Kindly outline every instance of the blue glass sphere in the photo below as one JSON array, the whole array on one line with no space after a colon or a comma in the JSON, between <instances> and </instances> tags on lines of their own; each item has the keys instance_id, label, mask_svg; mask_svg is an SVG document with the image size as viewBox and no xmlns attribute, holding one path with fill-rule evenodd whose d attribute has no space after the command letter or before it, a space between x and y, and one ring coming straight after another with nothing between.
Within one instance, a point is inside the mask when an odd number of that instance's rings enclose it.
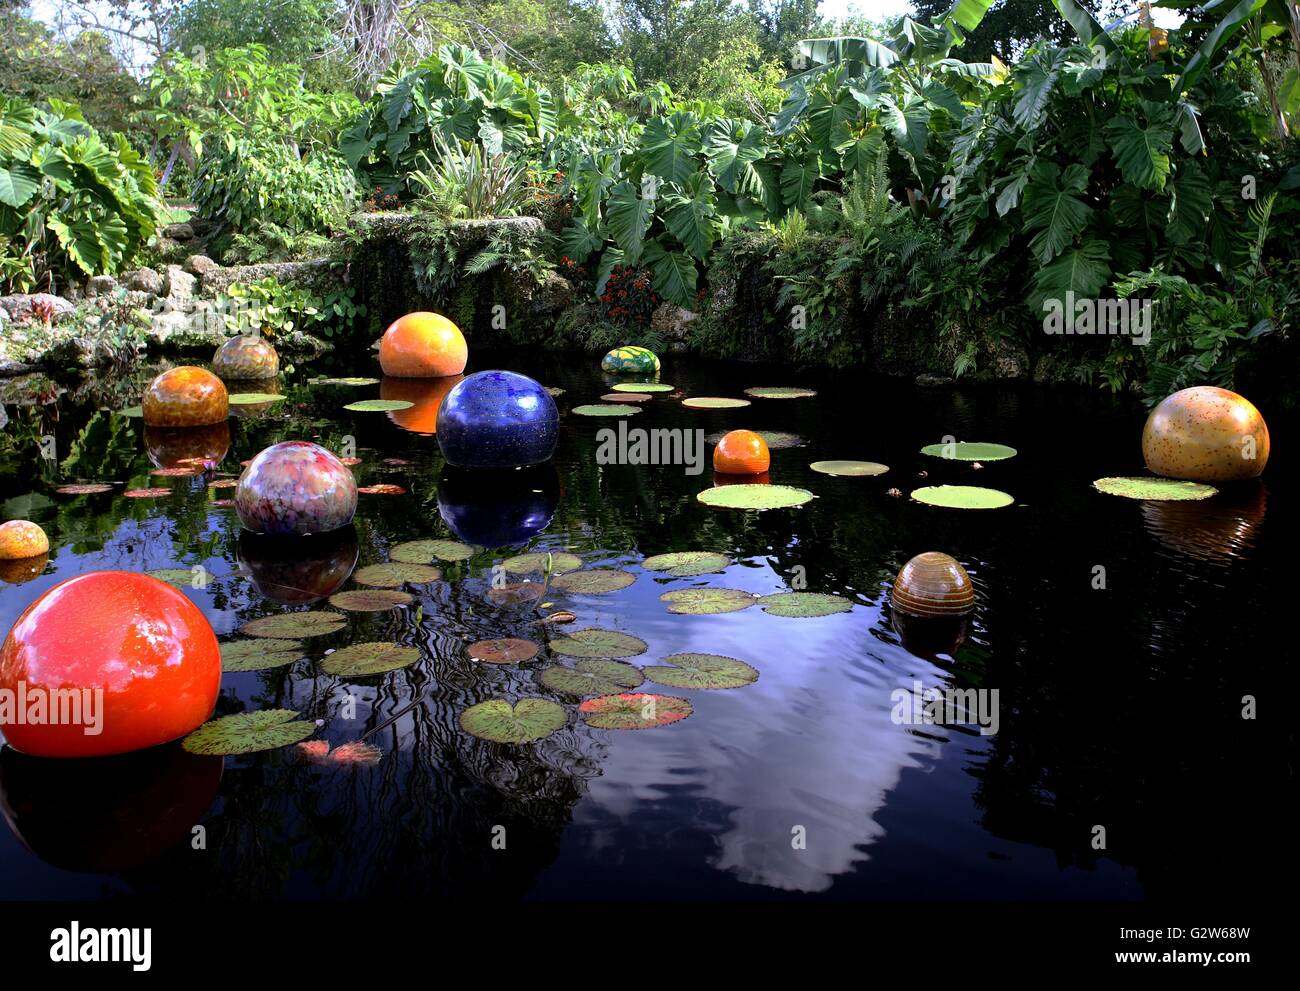
<instances>
[{"instance_id":1,"label":"blue glass sphere","mask_svg":"<svg viewBox=\"0 0 1300 991\"><path fill-rule=\"evenodd\" d=\"M441 517L460 540L473 545L495 548L525 544L548 527L556 510L559 498L559 478L553 465L541 465L521 470L474 470L444 466L437 489L438 506Z\"/></svg>"},{"instance_id":2,"label":"blue glass sphere","mask_svg":"<svg viewBox=\"0 0 1300 991\"><path fill-rule=\"evenodd\" d=\"M461 381L444 397L437 415L437 441L448 464L471 468L513 468L545 463L553 456L558 436L559 416L555 402L543 386L529 377L509 371L491 370L472 374Z\"/></svg>"}]
</instances>

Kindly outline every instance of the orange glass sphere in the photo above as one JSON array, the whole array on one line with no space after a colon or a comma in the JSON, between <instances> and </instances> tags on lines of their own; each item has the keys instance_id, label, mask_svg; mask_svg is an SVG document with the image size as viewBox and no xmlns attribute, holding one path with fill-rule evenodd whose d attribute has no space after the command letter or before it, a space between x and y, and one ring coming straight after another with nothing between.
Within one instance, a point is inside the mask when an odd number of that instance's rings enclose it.
<instances>
[{"instance_id":1,"label":"orange glass sphere","mask_svg":"<svg viewBox=\"0 0 1300 991\"><path fill-rule=\"evenodd\" d=\"M438 411L444 397L465 376L458 374L441 378L429 379L402 378L387 376L382 380L380 387L380 399L406 401L413 403L410 408L390 411L388 415L391 421L399 427L413 433L431 435L436 434Z\"/></svg>"},{"instance_id":2,"label":"orange glass sphere","mask_svg":"<svg viewBox=\"0 0 1300 991\"><path fill-rule=\"evenodd\" d=\"M46 534L40 526L32 522L24 520L12 520L0 525L0 560L14 560L27 558L47 553L49 549L49 542Z\"/></svg>"},{"instance_id":3,"label":"orange glass sphere","mask_svg":"<svg viewBox=\"0 0 1300 991\"><path fill-rule=\"evenodd\" d=\"M213 370L221 379L240 381L274 379L279 372L279 357L274 347L261 336L241 335L229 339L217 348L212 361Z\"/></svg>"},{"instance_id":4,"label":"orange glass sphere","mask_svg":"<svg viewBox=\"0 0 1300 991\"><path fill-rule=\"evenodd\" d=\"M975 604L975 592L968 574L955 558L941 552L925 552L910 559L900 571L893 586L892 601L895 610L919 617L959 616L971 611Z\"/></svg>"},{"instance_id":5,"label":"orange glass sphere","mask_svg":"<svg viewBox=\"0 0 1300 991\"><path fill-rule=\"evenodd\" d=\"M182 592L157 579L133 572L103 571L78 575L48 590L17 619L0 649L0 691L13 702L2 727L10 745L35 756L76 758L111 755L155 746L188 734L210 717L218 696L222 672L218 640L204 615Z\"/></svg>"},{"instance_id":6,"label":"orange glass sphere","mask_svg":"<svg viewBox=\"0 0 1300 991\"><path fill-rule=\"evenodd\" d=\"M459 375L464 371L468 356L467 342L455 323L440 314L429 312L415 312L401 317L389 326L380 341L379 359L384 375L408 378L432 378Z\"/></svg>"},{"instance_id":7,"label":"orange glass sphere","mask_svg":"<svg viewBox=\"0 0 1300 991\"><path fill-rule=\"evenodd\" d=\"M748 430L733 430L724 435L715 447L713 454L713 466L715 471L722 474L739 475L752 475L767 472L770 466L770 453L767 443L759 434Z\"/></svg>"},{"instance_id":8,"label":"orange glass sphere","mask_svg":"<svg viewBox=\"0 0 1300 991\"><path fill-rule=\"evenodd\" d=\"M1142 435L1142 450L1145 463L1152 472L1161 476L1203 482L1233 481L1254 478L1262 473L1269 457L1270 441L1267 425L1256 407L1243 397L1229 390L1208 386L1183 389L1162 400L1148 417Z\"/></svg>"},{"instance_id":9,"label":"orange glass sphere","mask_svg":"<svg viewBox=\"0 0 1300 991\"><path fill-rule=\"evenodd\" d=\"M186 427L213 424L225 420L228 414L228 398L226 388L219 378L211 372L195 366L180 366L161 373L153 380L145 392L142 404L143 418L146 425L168 427Z\"/></svg>"}]
</instances>

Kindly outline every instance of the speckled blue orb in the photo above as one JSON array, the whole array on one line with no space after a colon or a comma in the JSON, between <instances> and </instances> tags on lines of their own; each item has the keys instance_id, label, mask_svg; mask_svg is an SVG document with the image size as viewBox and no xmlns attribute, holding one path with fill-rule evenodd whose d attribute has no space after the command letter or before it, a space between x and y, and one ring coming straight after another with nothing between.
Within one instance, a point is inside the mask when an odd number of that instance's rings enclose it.
<instances>
[{"instance_id":1,"label":"speckled blue orb","mask_svg":"<svg viewBox=\"0 0 1300 991\"><path fill-rule=\"evenodd\" d=\"M472 374L460 382L444 397L437 415L437 441L448 464L471 468L513 468L545 463L553 456L558 436L559 415L555 402L542 385L527 376L507 371L491 370Z\"/></svg>"}]
</instances>

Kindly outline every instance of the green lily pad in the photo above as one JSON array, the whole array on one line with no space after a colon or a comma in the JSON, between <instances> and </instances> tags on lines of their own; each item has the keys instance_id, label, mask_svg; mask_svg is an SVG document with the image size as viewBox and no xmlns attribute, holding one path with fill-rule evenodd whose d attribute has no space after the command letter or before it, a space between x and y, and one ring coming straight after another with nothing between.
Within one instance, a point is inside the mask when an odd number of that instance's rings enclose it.
<instances>
[{"instance_id":1,"label":"green lily pad","mask_svg":"<svg viewBox=\"0 0 1300 991\"><path fill-rule=\"evenodd\" d=\"M650 666L645 669L646 678L656 683L677 688L716 689L728 689L742 687L757 681L760 672L748 664L728 656L698 653L679 653L663 658L667 666Z\"/></svg>"},{"instance_id":2,"label":"green lily pad","mask_svg":"<svg viewBox=\"0 0 1300 991\"><path fill-rule=\"evenodd\" d=\"M182 748L189 752L204 755L236 755L275 749L296 743L311 735L317 729L313 721L297 721L298 711L283 709L271 709L225 716L205 723L182 740Z\"/></svg>"},{"instance_id":3,"label":"green lily pad","mask_svg":"<svg viewBox=\"0 0 1300 991\"><path fill-rule=\"evenodd\" d=\"M334 633L346 625L346 618L338 613L319 611L285 613L253 620L240 627L239 632L249 636L277 639L293 639L318 636Z\"/></svg>"},{"instance_id":4,"label":"green lily pad","mask_svg":"<svg viewBox=\"0 0 1300 991\"><path fill-rule=\"evenodd\" d=\"M546 386L545 388L549 395L553 397L558 397L565 394L566 390L561 387Z\"/></svg>"},{"instance_id":5,"label":"green lily pad","mask_svg":"<svg viewBox=\"0 0 1300 991\"><path fill-rule=\"evenodd\" d=\"M426 584L439 580L443 575L439 569L423 564L415 564L400 562L383 564L374 564L358 569L353 575L354 580L362 584L387 588L397 588L404 584Z\"/></svg>"},{"instance_id":6,"label":"green lily pad","mask_svg":"<svg viewBox=\"0 0 1300 991\"><path fill-rule=\"evenodd\" d=\"M1098 491L1108 494L1133 499L1153 501L1193 501L1209 498L1217 494L1217 488L1201 483L1165 478L1134 476L1130 477L1109 477L1096 480L1092 484Z\"/></svg>"},{"instance_id":7,"label":"green lily pad","mask_svg":"<svg viewBox=\"0 0 1300 991\"><path fill-rule=\"evenodd\" d=\"M180 589L206 588L213 580L211 573L205 568L200 568L198 575L199 584L195 585L196 574L193 568L163 568L149 571L148 575Z\"/></svg>"},{"instance_id":8,"label":"green lily pad","mask_svg":"<svg viewBox=\"0 0 1300 991\"><path fill-rule=\"evenodd\" d=\"M315 380L315 384L343 386L366 386L380 384L380 379L361 377L333 377L331 378L323 378Z\"/></svg>"},{"instance_id":9,"label":"green lily pad","mask_svg":"<svg viewBox=\"0 0 1300 991\"><path fill-rule=\"evenodd\" d=\"M349 645L325 657L321 666L326 674L345 676L364 676L382 673L409 666L420 658L419 648L388 642L363 642Z\"/></svg>"},{"instance_id":10,"label":"green lily pad","mask_svg":"<svg viewBox=\"0 0 1300 991\"><path fill-rule=\"evenodd\" d=\"M406 592L382 589L364 589L336 593L330 597L329 602L336 607L347 611L370 612L381 612L409 604L413 601L413 597Z\"/></svg>"},{"instance_id":11,"label":"green lily pad","mask_svg":"<svg viewBox=\"0 0 1300 991\"><path fill-rule=\"evenodd\" d=\"M752 387L744 390L745 394L755 398L774 399L788 399L814 397L818 394L814 390L795 387Z\"/></svg>"},{"instance_id":12,"label":"green lily pad","mask_svg":"<svg viewBox=\"0 0 1300 991\"><path fill-rule=\"evenodd\" d=\"M695 588L666 592L660 595L660 600L669 603L669 613L687 615L709 615L739 611L754 605L758 598L747 591L727 588Z\"/></svg>"},{"instance_id":13,"label":"green lily pad","mask_svg":"<svg viewBox=\"0 0 1300 991\"><path fill-rule=\"evenodd\" d=\"M745 407L751 405L748 400L720 397L692 397L682 400L682 405L694 409L731 409Z\"/></svg>"},{"instance_id":14,"label":"green lily pad","mask_svg":"<svg viewBox=\"0 0 1300 991\"><path fill-rule=\"evenodd\" d=\"M617 730L637 730L667 725L687 718L693 711L692 703L682 698L645 693L627 693L606 695L586 700L578 707L588 725L599 728Z\"/></svg>"},{"instance_id":15,"label":"green lily pad","mask_svg":"<svg viewBox=\"0 0 1300 991\"><path fill-rule=\"evenodd\" d=\"M937 507L974 510L1003 508L1014 504L1014 498L1005 492L988 488L957 485L941 485L919 488L911 493L911 497L918 502Z\"/></svg>"},{"instance_id":16,"label":"green lily pad","mask_svg":"<svg viewBox=\"0 0 1300 991\"><path fill-rule=\"evenodd\" d=\"M552 640L550 644L552 652L565 656L595 658L625 658L643 654L648 648L648 644L639 638L622 632L595 628L586 628Z\"/></svg>"},{"instance_id":17,"label":"green lily pad","mask_svg":"<svg viewBox=\"0 0 1300 991\"><path fill-rule=\"evenodd\" d=\"M435 560L454 562L468 560L478 553L474 547L460 542L446 539L424 539L395 545L391 550L389 556L392 561L409 564L427 564Z\"/></svg>"},{"instance_id":18,"label":"green lily pad","mask_svg":"<svg viewBox=\"0 0 1300 991\"><path fill-rule=\"evenodd\" d=\"M949 444L931 444L922 448L921 453L950 460L971 461L992 461L1009 459L1017 455L1017 450L1003 444L975 442L957 442Z\"/></svg>"},{"instance_id":19,"label":"green lily pad","mask_svg":"<svg viewBox=\"0 0 1300 991\"><path fill-rule=\"evenodd\" d=\"M462 730L474 736L491 742L507 744L523 744L544 738L562 728L567 720L564 708L555 702L538 698L527 698L519 701L513 707L505 699L492 699L471 707L460 714L459 720Z\"/></svg>"},{"instance_id":20,"label":"green lily pad","mask_svg":"<svg viewBox=\"0 0 1300 991\"><path fill-rule=\"evenodd\" d=\"M347 404L343 408L347 410L358 412L381 412L402 410L412 408L415 404L409 401L399 400L370 399L372 400L363 400Z\"/></svg>"},{"instance_id":21,"label":"green lily pad","mask_svg":"<svg viewBox=\"0 0 1300 991\"><path fill-rule=\"evenodd\" d=\"M234 393L227 396L228 405L250 405L275 402L285 400L286 396L280 394L260 393Z\"/></svg>"},{"instance_id":22,"label":"green lily pad","mask_svg":"<svg viewBox=\"0 0 1300 991\"><path fill-rule=\"evenodd\" d=\"M621 417L630 416L642 412L639 408L629 405L605 404L588 404L573 407L572 412L577 415L591 417Z\"/></svg>"},{"instance_id":23,"label":"green lily pad","mask_svg":"<svg viewBox=\"0 0 1300 991\"><path fill-rule=\"evenodd\" d=\"M696 551L671 552L648 557L640 563L642 568L649 571L662 571L673 577L688 577L720 572L731 564L731 559L726 555L714 552Z\"/></svg>"},{"instance_id":24,"label":"green lily pad","mask_svg":"<svg viewBox=\"0 0 1300 991\"><path fill-rule=\"evenodd\" d=\"M506 573L517 574L541 573L545 571L548 554L544 552L534 552L514 556L503 560L502 565ZM582 567L583 562L581 558L573 554L561 552L551 552L551 574L558 575L578 570Z\"/></svg>"},{"instance_id":25,"label":"green lily pad","mask_svg":"<svg viewBox=\"0 0 1300 991\"><path fill-rule=\"evenodd\" d=\"M701 491L696 497L698 501L710 507L749 510L762 510L799 507L817 496L805 489L781 485L737 484L715 487Z\"/></svg>"},{"instance_id":26,"label":"green lily pad","mask_svg":"<svg viewBox=\"0 0 1300 991\"><path fill-rule=\"evenodd\" d=\"M259 638L229 642L221 645L221 660L223 672L244 672L264 670L286 665L304 657L306 652L302 641Z\"/></svg>"},{"instance_id":27,"label":"green lily pad","mask_svg":"<svg viewBox=\"0 0 1300 991\"><path fill-rule=\"evenodd\" d=\"M590 569L590 570L570 572L552 579L551 588L570 594L603 594L618 591L634 583L636 576L629 572L616 569Z\"/></svg>"},{"instance_id":28,"label":"green lily pad","mask_svg":"<svg viewBox=\"0 0 1300 991\"><path fill-rule=\"evenodd\" d=\"M845 460L825 460L810 464L811 469L820 473L835 476L861 477L882 475L889 470L888 466L876 462Z\"/></svg>"},{"instance_id":29,"label":"green lily pad","mask_svg":"<svg viewBox=\"0 0 1300 991\"><path fill-rule=\"evenodd\" d=\"M558 692L579 696L604 695L622 692L638 687L645 679L640 669L628 663L612 660L581 659L571 668L557 665L545 668L541 674L541 681L544 686Z\"/></svg>"},{"instance_id":30,"label":"green lily pad","mask_svg":"<svg viewBox=\"0 0 1300 991\"><path fill-rule=\"evenodd\" d=\"M119 411L120 415L132 418L143 418L143 410L141 405L136 405L127 407Z\"/></svg>"},{"instance_id":31,"label":"green lily pad","mask_svg":"<svg viewBox=\"0 0 1300 991\"><path fill-rule=\"evenodd\" d=\"M659 393L672 391L675 387L669 384L661 383L644 383L625 382L616 384L611 387L613 391L639 393Z\"/></svg>"},{"instance_id":32,"label":"green lily pad","mask_svg":"<svg viewBox=\"0 0 1300 991\"><path fill-rule=\"evenodd\" d=\"M852 608L852 602L842 597L828 594L808 592L783 592L764 596L757 601L765 612L782 617L805 618L821 617L839 613L849 612Z\"/></svg>"}]
</instances>

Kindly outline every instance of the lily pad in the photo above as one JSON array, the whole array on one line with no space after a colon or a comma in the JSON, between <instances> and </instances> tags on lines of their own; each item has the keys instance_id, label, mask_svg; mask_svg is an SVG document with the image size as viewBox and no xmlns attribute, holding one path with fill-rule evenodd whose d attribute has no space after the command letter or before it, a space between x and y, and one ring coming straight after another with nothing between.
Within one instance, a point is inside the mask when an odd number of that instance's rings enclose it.
<instances>
[{"instance_id":1,"label":"lily pad","mask_svg":"<svg viewBox=\"0 0 1300 991\"><path fill-rule=\"evenodd\" d=\"M697 500L710 507L749 510L763 510L801 506L816 497L813 493L805 489L781 485L738 484L709 488L697 494Z\"/></svg>"},{"instance_id":2,"label":"lily pad","mask_svg":"<svg viewBox=\"0 0 1300 991\"><path fill-rule=\"evenodd\" d=\"M379 412L403 410L414 407L414 403L406 400L369 399L346 404L343 408L350 411L359 412Z\"/></svg>"},{"instance_id":3,"label":"lily pad","mask_svg":"<svg viewBox=\"0 0 1300 991\"><path fill-rule=\"evenodd\" d=\"M602 403L639 403L648 401L654 397L647 393L616 393L612 392L601 396Z\"/></svg>"},{"instance_id":4,"label":"lily pad","mask_svg":"<svg viewBox=\"0 0 1300 991\"><path fill-rule=\"evenodd\" d=\"M544 686L558 692L579 696L600 695L619 693L638 687L645 679L640 669L628 663L612 660L583 659L576 662L573 668L558 665L545 668L541 674L541 681Z\"/></svg>"},{"instance_id":5,"label":"lily pad","mask_svg":"<svg viewBox=\"0 0 1300 991\"><path fill-rule=\"evenodd\" d=\"M666 592L660 595L660 600L669 603L669 613L687 615L711 615L738 611L754 605L758 598L745 590L726 588L695 588Z\"/></svg>"},{"instance_id":6,"label":"lily pad","mask_svg":"<svg viewBox=\"0 0 1300 991\"><path fill-rule=\"evenodd\" d=\"M238 484L238 479L228 478L226 479L216 479L208 483L208 488L214 489L235 488Z\"/></svg>"},{"instance_id":7,"label":"lily pad","mask_svg":"<svg viewBox=\"0 0 1300 991\"><path fill-rule=\"evenodd\" d=\"M335 377L317 379L316 384L326 385L349 386L365 386L379 384L379 379L363 377Z\"/></svg>"},{"instance_id":8,"label":"lily pad","mask_svg":"<svg viewBox=\"0 0 1300 991\"><path fill-rule=\"evenodd\" d=\"M863 477L881 475L889 470L888 466L875 462L847 460L825 460L810 464L811 469L820 473L835 476Z\"/></svg>"},{"instance_id":9,"label":"lily pad","mask_svg":"<svg viewBox=\"0 0 1300 991\"><path fill-rule=\"evenodd\" d=\"M293 639L318 636L334 633L346 625L346 618L338 613L321 611L306 611L285 613L253 620L240 627L239 632L249 636L277 639Z\"/></svg>"},{"instance_id":10,"label":"lily pad","mask_svg":"<svg viewBox=\"0 0 1300 991\"><path fill-rule=\"evenodd\" d=\"M541 599L542 587L541 583L529 582L505 583L488 589L487 597L493 604L510 606L519 605L528 605Z\"/></svg>"},{"instance_id":11,"label":"lily pad","mask_svg":"<svg viewBox=\"0 0 1300 991\"><path fill-rule=\"evenodd\" d=\"M641 409L628 405L600 404L588 404L573 407L572 412L577 415L591 417L624 417L639 413Z\"/></svg>"},{"instance_id":12,"label":"lily pad","mask_svg":"<svg viewBox=\"0 0 1300 991\"><path fill-rule=\"evenodd\" d=\"M688 577L720 572L731 564L731 559L726 555L714 552L696 551L671 552L652 556L642 561L641 565L644 570L665 572L672 577Z\"/></svg>"},{"instance_id":13,"label":"lily pad","mask_svg":"<svg viewBox=\"0 0 1300 991\"><path fill-rule=\"evenodd\" d=\"M693 397L682 400L682 405L694 409L730 409L746 407L752 404L747 400L718 397Z\"/></svg>"},{"instance_id":14,"label":"lily pad","mask_svg":"<svg viewBox=\"0 0 1300 991\"><path fill-rule=\"evenodd\" d=\"M1009 459L1017 455L1016 449L998 443L968 442L957 442L949 444L931 444L922 448L920 453L949 460L972 461L992 461Z\"/></svg>"},{"instance_id":15,"label":"lily pad","mask_svg":"<svg viewBox=\"0 0 1300 991\"><path fill-rule=\"evenodd\" d=\"M365 589L340 592L330 596L329 602L337 608L349 611L368 612L383 612L399 606L407 605L413 601L412 596L405 592L382 589Z\"/></svg>"},{"instance_id":16,"label":"lily pad","mask_svg":"<svg viewBox=\"0 0 1300 991\"><path fill-rule=\"evenodd\" d=\"M396 495L405 495L407 490L401 486L389 483L380 483L373 485L358 487L357 492L363 494Z\"/></svg>"},{"instance_id":17,"label":"lily pad","mask_svg":"<svg viewBox=\"0 0 1300 991\"><path fill-rule=\"evenodd\" d=\"M426 584L439 580L442 576L441 570L424 564L413 564L402 562L375 564L358 569L352 577L361 584L386 588L397 588L404 584Z\"/></svg>"},{"instance_id":18,"label":"lily pad","mask_svg":"<svg viewBox=\"0 0 1300 991\"><path fill-rule=\"evenodd\" d=\"M467 650L469 657L483 663L500 664L523 663L536 657L541 647L533 641L514 638L480 640L470 645Z\"/></svg>"},{"instance_id":19,"label":"lily pad","mask_svg":"<svg viewBox=\"0 0 1300 991\"><path fill-rule=\"evenodd\" d=\"M544 389L553 397L558 397L565 394L566 390L561 387L548 386Z\"/></svg>"},{"instance_id":20,"label":"lily pad","mask_svg":"<svg viewBox=\"0 0 1300 991\"><path fill-rule=\"evenodd\" d=\"M593 569L572 572L556 577L550 585L557 590L571 594L601 594L614 592L627 587L635 582L637 576L630 572L614 569Z\"/></svg>"},{"instance_id":21,"label":"lily pad","mask_svg":"<svg viewBox=\"0 0 1300 991\"><path fill-rule=\"evenodd\" d=\"M623 658L635 656L645 653L649 645L639 638L626 633L598 628L586 628L552 640L550 646L553 652L564 656L594 658Z\"/></svg>"},{"instance_id":22,"label":"lily pad","mask_svg":"<svg viewBox=\"0 0 1300 991\"><path fill-rule=\"evenodd\" d=\"M278 394L262 393L250 392L252 393L235 393L228 395L227 400L230 405L250 405L275 402L285 400L286 396Z\"/></svg>"},{"instance_id":23,"label":"lily pad","mask_svg":"<svg viewBox=\"0 0 1300 991\"><path fill-rule=\"evenodd\" d=\"M818 393L814 390L796 387L752 387L744 390L745 394L754 398L773 399L789 399L815 397Z\"/></svg>"},{"instance_id":24,"label":"lily pad","mask_svg":"<svg viewBox=\"0 0 1300 991\"><path fill-rule=\"evenodd\" d=\"M177 466L153 469L149 474L160 477L193 477L202 474L202 468L191 465Z\"/></svg>"},{"instance_id":25,"label":"lily pad","mask_svg":"<svg viewBox=\"0 0 1300 991\"><path fill-rule=\"evenodd\" d=\"M398 544L391 549L389 556L392 561L410 564L427 564L434 560L453 562L468 560L475 555L476 549L470 545L447 539L425 539Z\"/></svg>"},{"instance_id":26,"label":"lily pad","mask_svg":"<svg viewBox=\"0 0 1300 991\"><path fill-rule=\"evenodd\" d=\"M517 574L543 573L546 566L547 552L534 552L511 557L501 562L506 573ZM551 552L551 574L558 575L578 570L582 567L583 562L581 558L573 554L562 552Z\"/></svg>"},{"instance_id":27,"label":"lily pad","mask_svg":"<svg viewBox=\"0 0 1300 991\"><path fill-rule=\"evenodd\" d=\"M663 658L667 666L650 666L645 669L645 674L648 679L659 684L680 688L713 689L728 689L742 687L756 681L760 673L749 664L727 656L699 653L679 653Z\"/></svg>"},{"instance_id":28,"label":"lily pad","mask_svg":"<svg viewBox=\"0 0 1300 991\"><path fill-rule=\"evenodd\" d=\"M462 729L473 736L496 743L521 744L541 739L562 728L567 720L564 708L555 702L538 698L528 698L519 700L513 707L505 699L492 699L471 707L460 714L459 721Z\"/></svg>"},{"instance_id":29,"label":"lily pad","mask_svg":"<svg viewBox=\"0 0 1300 991\"><path fill-rule=\"evenodd\" d=\"M83 484L72 484L61 486L55 489L56 493L62 495L84 495L104 493L113 490L113 485L106 483L85 483Z\"/></svg>"},{"instance_id":30,"label":"lily pad","mask_svg":"<svg viewBox=\"0 0 1300 991\"><path fill-rule=\"evenodd\" d=\"M627 693L606 695L586 700L578 707L587 723L596 728L619 730L636 730L666 725L685 719L692 713L693 707L687 699L646 693Z\"/></svg>"},{"instance_id":31,"label":"lily pad","mask_svg":"<svg viewBox=\"0 0 1300 991\"><path fill-rule=\"evenodd\" d=\"M419 648L388 642L363 642L349 645L325 657L321 665L323 673L344 676L363 676L383 673L405 667L417 661L420 656Z\"/></svg>"},{"instance_id":32,"label":"lily pad","mask_svg":"<svg viewBox=\"0 0 1300 991\"><path fill-rule=\"evenodd\" d=\"M306 655L305 647L301 641L258 638L220 644L222 672L244 672L264 670L290 664Z\"/></svg>"},{"instance_id":33,"label":"lily pad","mask_svg":"<svg viewBox=\"0 0 1300 991\"><path fill-rule=\"evenodd\" d=\"M1133 499L1152 501L1193 501L1209 498L1217 494L1217 488L1201 483L1165 478L1134 476L1130 477L1109 477L1096 480L1092 484L1098 491L1108 494Z\"/></svg>"},{"instance_id":34,"label":"lily pad","mask_svg":"<svg viewBox=\"0 0 1300 991\"><path fill-rule=\"evenodd\" d=\"M119 411L119 414L130 418L143 418L143 409L141 405L136 405L127 407Z\"/></svg>"},{"instance_id":35,"label":"lily pad","mask_svg":"<svg viewBox=\"0 0 1300 991\"><path fill-rule=\"evenodd\" d=\"M938 485L919 488L910 494L913 499L924 504L946 508L977 510L1002 508L1014 504L1014 498L1005 492L988 488L957 485Z\"/></svg>"},{"instance_id":36,"label":"lily pad","mask_svg":"<svg viewBox=\"0 0 1300 991\"><path fill-rule=\"evenodd\" d=\"M799 618L813 618L848 612L852 609L852 602L842 597L823 593L805 592L782 592L764 596L757 601L763 611L776 616Z\"/></svg>"},{"instance_id":37,"label":"lily pad","mask_svg":"<svg viewBox=\"0 0 1300 991\"><path fill-rule=\"evenodd\" d=\"M123 496L129 498L160 498L171 494L172 490L168 488L153 487L151 488L140 488L127 490L123 492Z\"/></svg>"},{"instance_id":38,"label":"lily pad","mask_svg":"<svg viewBox=\"0 0 1300 991\"><path fill-rule=\"evenodd\" d=\"M673 391L674 386L666 383L643 383L625 382L612 385L612 391L636 393L660 393Z\"/></svg>"},{"instance_id":39,"label":"lily pad","mask_svg":"<svg viewBox=\"0 0 1300 991\"><path fill-rule=\"evenodd\" d=\"M148 571L149 576L160 580L179 589L199 589L206 588L213 580L211 573L205 568L200 568L197 572L190 568L165 568ZM194 585L197 577L199 584Z\"/></svg>"},{"instance_id":40,"label":"lily pad","mask_svg":"<svg viewBox=\"0 0 1300 991\"><path fill-rule=\"evenodd\" d=\"M236 755L275 749L296 743L311 735L316 729L316 722L296 720L298 711L284 709L270 709L227 716L212 720L204 724L183 739L182 746L188 752L204 755Z\"/></svg>"}]
</instances>

